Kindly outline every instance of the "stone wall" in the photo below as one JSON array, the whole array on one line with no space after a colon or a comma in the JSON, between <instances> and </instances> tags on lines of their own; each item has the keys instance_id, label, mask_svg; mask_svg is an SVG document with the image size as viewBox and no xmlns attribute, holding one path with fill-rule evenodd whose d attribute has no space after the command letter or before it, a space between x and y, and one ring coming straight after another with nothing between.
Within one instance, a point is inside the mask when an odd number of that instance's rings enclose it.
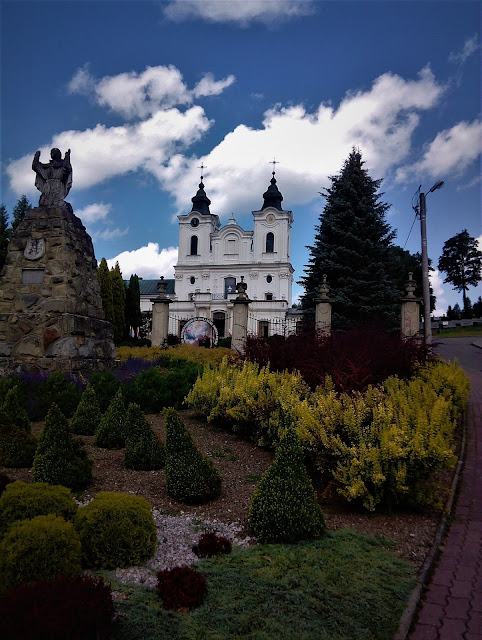
<instances>
[{"instance_id":1,"label":"stone wall","mask_svg":"<svg viewBox=\"0 0 482 640\"><path fill-rule=\"evenodd\" d=\"M72 371L97 370L112 362L115 355L111 325L105 321L97 275L97 265L91 239L81 221L67 208L38 207L31 210L16 230L9 244L6 263L0 275L0 374L23 370L51 370Z\"/></svg>"}]
</instances>

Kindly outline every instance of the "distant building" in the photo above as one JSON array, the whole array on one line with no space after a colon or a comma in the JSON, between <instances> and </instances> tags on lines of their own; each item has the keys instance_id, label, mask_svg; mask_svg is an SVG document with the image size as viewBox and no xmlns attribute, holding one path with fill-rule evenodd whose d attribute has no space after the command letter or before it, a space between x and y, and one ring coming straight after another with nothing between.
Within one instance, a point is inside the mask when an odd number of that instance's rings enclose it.
<instances>
[{"instance_id":1,"label":"distant building","mask_svg":"<svg viewBox=\"0 0 482 640\"><path fill-rule=\"evenodd\" d=\"M293 219L292 211L282 209L283 196L278 189L274 172L267 191L263 195L263 204L260 210L252 212L254 223L254 231L243 230L232 215L226 225L222 227L218 216L210 212L210 201L206 195L202 179L196 194L192 199L192 208L190 212L179 216L179 249L174 280L165 280L168 284L167 293L173 301L169 310L170 317L169 332L179 335L184 324L190 319L196 317L209 318L217 328L220 337L231 335L233 300L236 296L236 285L243 277L247 287L247 294L251 301L249 307L248 332L258 335L287 334L295 331L299 313L291 309L292 297L293 268L290 261L290 242ZM150 310L152 306L150 299L157 295L157 280L140 280L141 310Z\"/></svg>"}]
</instances>

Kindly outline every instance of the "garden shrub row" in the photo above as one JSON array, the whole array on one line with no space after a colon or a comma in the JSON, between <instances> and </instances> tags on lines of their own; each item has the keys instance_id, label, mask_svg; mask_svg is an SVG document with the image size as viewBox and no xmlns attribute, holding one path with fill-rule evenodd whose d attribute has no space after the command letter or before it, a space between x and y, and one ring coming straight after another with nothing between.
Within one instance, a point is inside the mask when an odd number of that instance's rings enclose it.
<instances>
[{"instance_id":1,"label":"garden shrub row","mask_svg":"<svg viewBox=\"0 0 482 640\"><path fill-rule=\"evenodd\" d=\"M312 392L298 373L272 373L267 369L248 362L238 365L224 361L219 368L206 368L187 398L187 403L207 416L208 421L217 420L235 430L240 430L259 444L273 446L278 442L281 416L286 414L293 421L306 453L314 459L320 473L336 481L337 490L350 501L355 500L371 511L378 506L421 499L418 490L420 482L427 479L433 471L451 466L454 461L453 434L458 418L468 403L469 380L458 365L437 361L419 369L416 375L406 381L390 376L381 386L369 387L364 393L338 394L329 378Z\"/></svg>"}]
</instances>

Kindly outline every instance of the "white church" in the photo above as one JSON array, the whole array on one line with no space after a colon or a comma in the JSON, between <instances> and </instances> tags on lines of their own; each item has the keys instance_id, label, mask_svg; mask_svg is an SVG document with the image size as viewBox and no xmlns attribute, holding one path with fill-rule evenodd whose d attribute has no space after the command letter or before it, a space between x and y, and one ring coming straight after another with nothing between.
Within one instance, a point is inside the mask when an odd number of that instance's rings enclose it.
<instances>
[{"instance_id":1,"label":"white church","mask_svg":"<svg viewBox=\"0 0 482 640\"><path fill-rule=\"evenodd\" d=\"M292 211L282 209L283 196L278 189L274 172L267 191L263 195L263 204L260 210L253 211L254 229L249 232L240 227L232 215L226 226L221 226L219 217L210 212L210 201L205 192L202 175L198 191L192 199L192 208L189 213L179 216L179 248L174 281L166 281L168 287L166 293L172 301L169 310L169 333L181 336L182 327L193 318L209 319L217 329L219 337L231 336L233 301L237 296L236 285L243 280L247 285L247 295L250 300L248 318L248 332L254 335L266 336L276 334L288 335L296 330L296 323L300 318L299 312L292 309L292 286L294 270L290 262L290 241L293 218ZM156 296L157 280L140 280L142 311L152 309L152 298Z\"/></svg>"}]
</instances>

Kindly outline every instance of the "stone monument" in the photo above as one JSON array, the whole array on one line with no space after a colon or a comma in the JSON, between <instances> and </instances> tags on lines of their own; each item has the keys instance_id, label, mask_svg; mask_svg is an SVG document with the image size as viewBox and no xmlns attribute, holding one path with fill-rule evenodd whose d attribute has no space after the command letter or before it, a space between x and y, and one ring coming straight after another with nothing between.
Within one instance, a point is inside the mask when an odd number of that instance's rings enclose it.
<instances>
[{"instance_id":1,"label":"stone monument","mask_svg":"<svg viewBox=\"0 0 482 640\"><path fill-rule=\"evenodd\" d=\"M331 332L332 305L335 300L329 297L329 292L330 288L327 279L327 275L323 273L323 282L317 290L317 294L315 298L315 330L321 335L326 336L330 336Z\"/></svg>"},{"instance_id":2,"label":"stone monument","mask_svg":"<svg viewBox=\"0 0 482 640\"><path fill-rule=\"evenodd\" d=\"M244 281L244 276L241 276L241 281L236 284L237 297L233 301L233 323L231 349L238 353L243 353L245 347L247 335L248 315L249 303L251 302L246 293L247 285Z\"/></svg>"},{"instance_id":3,"label":"stone monument","mask_svg":"<svg viewBox=\"0 0 482 640\"><path fill-rule=\"evenodd\" d=\"M416 288L416 283L413 279L413 275L410 271L408 280L406 283L406 296L402 299L401 318L401 333L403 338L410 338L419 334L420 327L420 306L421 298L414 297L414 292Z\"/></svg>"},{"instance_id":4,"label":"stone monument","mask_svg":"<svg viewBox=\"0 0 482 640\"><path fill-rule=\"evenodd\" d=\"M36 174L35 186L41 191L39 206L30 210L14 233L9 244L5 266L0 274L0 375L20 371L57 370L67 372L97 370L112 362L115 356L111 324L105 320L97 275L97 266L92 241L81 221L73 212L71 205L64 200L72 185L72 172L69 149L62 160L59 149L52 149L50 163L40 163L40 151L35 154L32 167Z\"/></svg>"}]
</instances>

